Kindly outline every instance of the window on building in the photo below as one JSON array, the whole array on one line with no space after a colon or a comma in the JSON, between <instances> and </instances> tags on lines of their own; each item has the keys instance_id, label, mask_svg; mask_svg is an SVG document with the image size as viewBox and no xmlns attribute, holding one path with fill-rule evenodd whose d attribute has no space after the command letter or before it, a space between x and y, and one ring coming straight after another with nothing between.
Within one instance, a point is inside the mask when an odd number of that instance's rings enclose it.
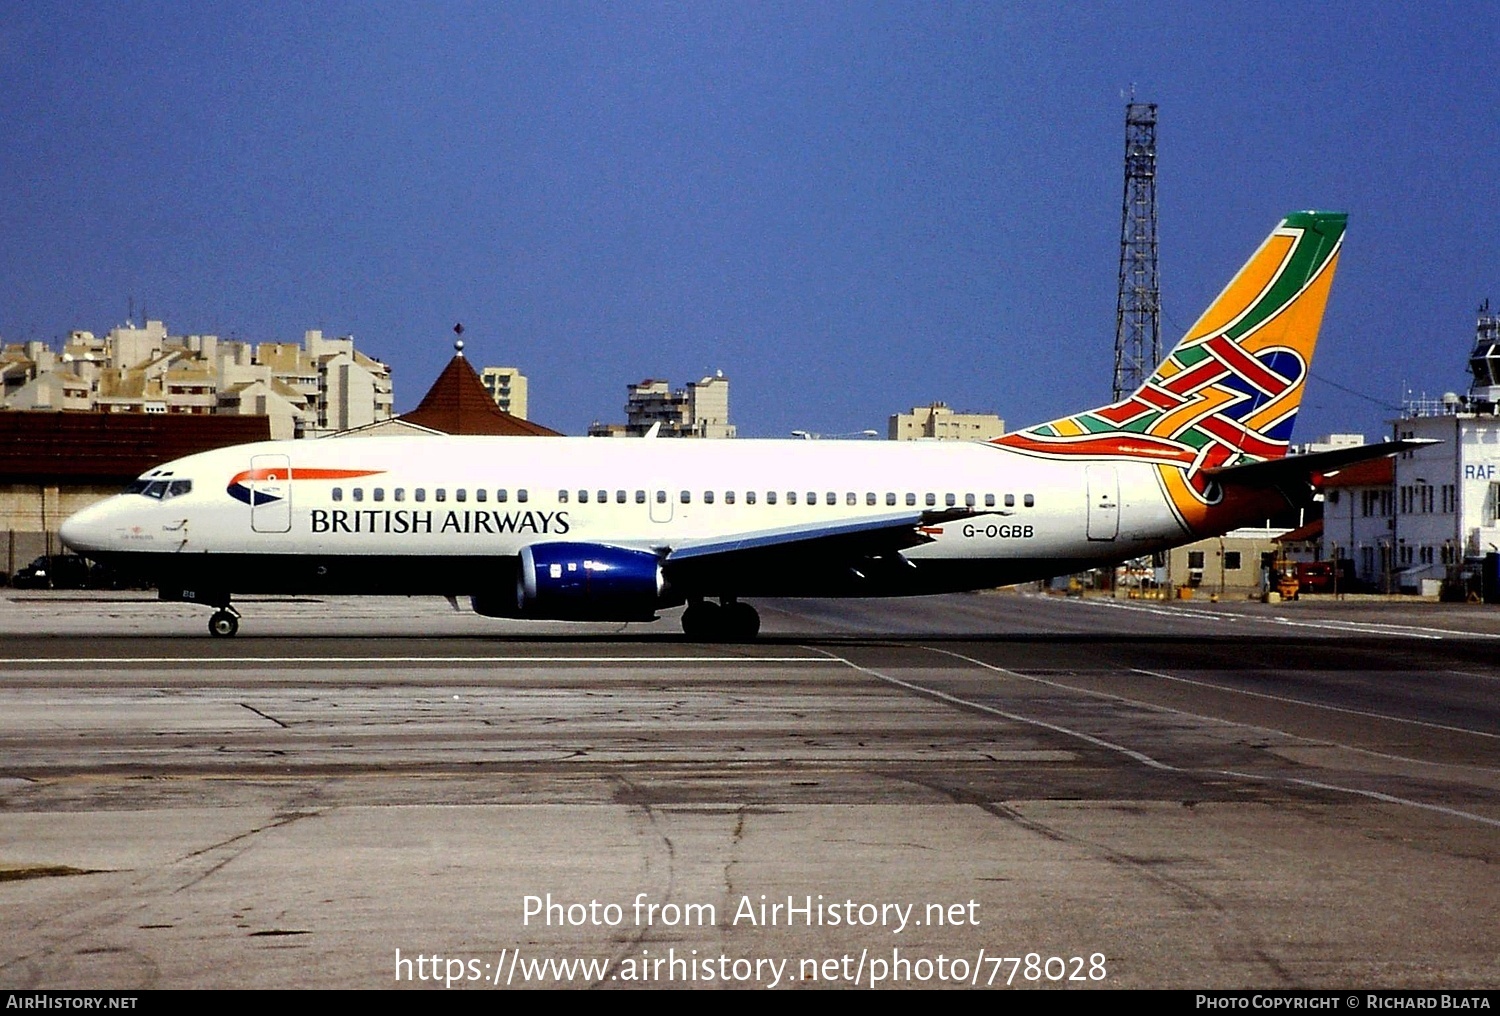
<instances>
[{"instance_id":1,"label":"window on building","mask_svg":"<svg viewBox=\"0 0 1500 1016\"><path fill-rule=\"evenodd\" d=\"M1205 554L1203 551L1188 551L1188 567L1191 569L1196 569L1200 570L1204 568Z\"/></svg>"},{"instance_id":2,"label":"window on building","mask_svg":"<svg viewBox=\"0 0 1500 1016\"><path fill-rule=\"evenodd\" d=\"M1223 556L1224 568L1227 571L1237 571L1241 569L1241 552L1237 551L1225 551Z\"/></svg>"}]
</instances>

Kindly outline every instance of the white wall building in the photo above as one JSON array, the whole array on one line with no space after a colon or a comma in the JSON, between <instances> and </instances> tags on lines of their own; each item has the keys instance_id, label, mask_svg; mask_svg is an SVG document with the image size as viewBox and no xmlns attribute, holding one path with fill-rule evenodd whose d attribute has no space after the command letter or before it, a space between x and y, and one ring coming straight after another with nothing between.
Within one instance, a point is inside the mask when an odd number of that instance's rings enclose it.
<instances>
[{"instance_id":1,"label":"white wall building","mask_svg":"<svg viewBox=\"0 0 1500 1016\"><path fill-rule=\"evenodd\" d=\"M1439 400L1410 401L1405 415L1394 423L1398 437L1433 439L1440 443L1398 454L1394 464L1394 507L1392 544L1401 589L1419 589L1422 582L1447 578L1451 566L1500 552L1500 317L1489 314L1487 305L1480 310L1474 347L1469 363L1473 380L1467 395L1446 394Z\"/></svg>"}]
</instances>

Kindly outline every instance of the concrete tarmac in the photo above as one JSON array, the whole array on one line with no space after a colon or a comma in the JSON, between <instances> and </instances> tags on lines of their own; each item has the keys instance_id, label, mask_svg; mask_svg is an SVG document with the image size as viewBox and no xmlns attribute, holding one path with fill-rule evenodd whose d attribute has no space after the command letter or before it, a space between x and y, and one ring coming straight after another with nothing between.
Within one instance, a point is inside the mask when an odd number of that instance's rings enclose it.
<instances>
[{"instance_id":1,"label":"concrete tarmac","mask_svg":"<svg viewBox=\"0 0 1500 1016\"><path fill-rule=\"evenodd\" d=\"M1485 988L1500 984L1495 916L1500 898L1500 610L1420 604L1152 603L991 594L890 601L763 601L764 636L752 645L695 644L679 635L674 611L653 625L537 625L481 618L433 599L246 599L240 636L211 640L204 611L129 594L10 594L0 608L0 988L837 986Z\"/></svg>"}]
</instances>

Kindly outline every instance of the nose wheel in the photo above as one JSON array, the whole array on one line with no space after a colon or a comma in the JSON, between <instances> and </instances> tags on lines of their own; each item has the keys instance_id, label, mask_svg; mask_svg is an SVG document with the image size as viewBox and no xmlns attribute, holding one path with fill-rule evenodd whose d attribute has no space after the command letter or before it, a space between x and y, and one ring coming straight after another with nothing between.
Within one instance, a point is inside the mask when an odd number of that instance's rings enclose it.
<instances>
[{"instance_id":1,"label":"nose wheel","mask_svg":"<svg viewBox=\"0 0 1500 1016\"><path fill-rule=\"evenodd\" d=\"M237 633L239 625L238 614L230 609L219 609L213 613L209 620L208 625L209 632L216 637L232 637Z\"/></svg>"}]
</instances>

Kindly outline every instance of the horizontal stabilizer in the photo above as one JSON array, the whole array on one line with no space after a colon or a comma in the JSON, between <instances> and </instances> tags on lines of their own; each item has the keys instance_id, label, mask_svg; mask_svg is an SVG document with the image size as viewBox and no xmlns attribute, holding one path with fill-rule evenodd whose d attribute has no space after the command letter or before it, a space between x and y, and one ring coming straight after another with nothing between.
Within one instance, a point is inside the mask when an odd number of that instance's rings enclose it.
<instances>
[{"instance_id":1,"label":"horizontal stabilizer","mask_svg":"<svg viewBox=\"0 0 1500 1016\"><path fill-rule=\"evenodd\" d=\"M1439 443L1432 439L1402 439L1367 445L1356 446L1303 455L1290 456L1279 459L1203 470L1203 474L1223 484L1229 485L1272 488L1291 481L1308 483L1313 476L1332 472L1349 465Z\"/></svg>"}]
</instances>

